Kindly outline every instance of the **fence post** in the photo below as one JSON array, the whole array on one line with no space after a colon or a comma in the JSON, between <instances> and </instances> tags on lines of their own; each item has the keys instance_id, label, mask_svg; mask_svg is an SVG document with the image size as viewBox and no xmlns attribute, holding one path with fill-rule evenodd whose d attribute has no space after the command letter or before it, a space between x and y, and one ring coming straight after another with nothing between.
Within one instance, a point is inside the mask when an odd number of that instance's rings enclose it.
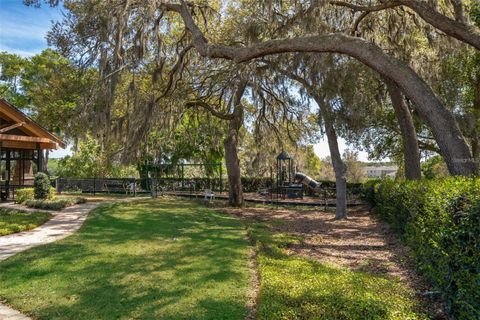
<instances>
[{"instance_id":1,"label":"fence post","mask_svg":"<svg viewBox=\"0 0 480 320\"><path fill-rule=\"evenodd\" d=\"M220 179L220 192L222 195L223 191L223 175L222 166L222 162L219 162Z\"/></svg>"},{"instance_id":2,"label":"fence post","mask_svg":"<svg viewBox=\"0 0 480 320\"><path fill-rule=\"evenodd\" d=\"M61 180L61 178L59 177L57 177L56 182L56 187L55 185L56 189L56 193L59 194L61 193L59 185Z\"/></svg>"},{"instance_id":3,"label":"fence post","mask_svg":"<svg viewBox=\"0 0 480 320\"><path fill-rule=\"evenodd\" d=\"M151 197L154 198L155 198L154 189L153 177L149 182L147 177L147 182L149 185L150 190L151 194Z\"/></svg>"},{"instance_id":4,"label":"fence post","mask_svg":"<svg viewBox=\"0 0 480 320\"><path fill-rule=\"evenodd\" d=\"M182 174L182 191L184 190L185 186L185 166L183 162L179 165L181 165L182 171L181 170Z\"/></svg>"},{"instance_id":5,"label":"fence post","mask_svg":"<svg viewBox=\"0 0 480 320\"><path fill-rule=\"evenodd\" d=\"M133 185L133 192L135 198L136 196L136 180L137 179L133 178L132 187Z\"/></svg>"},{"instance_id":6,"label":"fence post","mask_svg":"<svg viewBox=\"0 0 480 320\"><path fill-rule=\"evenodd\" d=\"M96 177L94 177L93 180L93 194L96 195Z\"/></svg>"}]
</instances>

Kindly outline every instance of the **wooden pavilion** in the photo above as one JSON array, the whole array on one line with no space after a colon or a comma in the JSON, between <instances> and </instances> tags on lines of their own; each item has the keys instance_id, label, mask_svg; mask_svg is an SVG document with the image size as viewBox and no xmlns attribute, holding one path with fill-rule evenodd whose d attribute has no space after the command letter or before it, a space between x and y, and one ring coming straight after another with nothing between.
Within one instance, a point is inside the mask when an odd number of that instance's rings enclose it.
<instances>
[{"instance_id":1,"label":"wooden pavilion","mask_svg":"<svg viewBox=\"0 0 480 320\"><path fill-rule=\"evenodd\" d=\"M43 160L43 154L44 150L48 150L61 148L65 148L65 143L5 100L0 98L0 191L1 199L4 200L14 196L15 189L33 185L34 175L35 173L44 171Z\"/></svg>"}]
</instances>

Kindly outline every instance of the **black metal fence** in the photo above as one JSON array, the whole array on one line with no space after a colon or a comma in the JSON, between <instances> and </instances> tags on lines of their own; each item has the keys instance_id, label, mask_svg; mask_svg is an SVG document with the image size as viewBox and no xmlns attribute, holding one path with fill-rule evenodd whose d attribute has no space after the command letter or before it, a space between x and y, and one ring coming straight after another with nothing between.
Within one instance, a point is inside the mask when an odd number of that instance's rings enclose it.
<instances>
[{"instance_id":1,"label":"black metal fence","mask_svg":"<svg viewBox=\"0 0 480 320\"><path fill-rule=\"evenodd\" d=\"M200 178L190 179L168 178L157 179L147 178L142 179L130 178L62 178L60 177L56 179L55 186L58 193L69 193L76 192L97 194L95 193L118 194L130 194L158 192L173 191L187 191L192 192L203 191L206 189L223 192L223 185L218 179Z\"/></svg>"},{"instance_id":2,"label":"black metal fence","mask_svg":"<svg viewBox=\"0 0 480 320\"><path fill-rule=\"evenodd\" d=\"M202 192L206 189L218 192L228 191L228 182L225 178L222 182L217 178L157 178L145 178L141 179L135 178L58 178L52 182L58 193L67 192L91 193L124 194L151 193L179 191L193 192ZM244 192L261 192L274 189L275 186L270 178L246 178L242 177L242 183ZM322 181L321 186L317 191L325 197L335 197L335 183ZM360 194L360 188L361 184L348 184L348 194L352 196ZM307 195L314 195L313 190L305 190Z\"/></svg>"},{"instance_id":3,"label":"black metal fence","mask_svg":"<svg viewBox=\"0 0 480 320\"><path fill-rule=\"evenodd\" d=\"M114 193L118 194L125 193L123 194L136 193L138 190L137 185L138 179L130 178L61 178L57 178L55 184L56 189L58 193L68 192L99 193Z\"/></svg>"}]
</instances>

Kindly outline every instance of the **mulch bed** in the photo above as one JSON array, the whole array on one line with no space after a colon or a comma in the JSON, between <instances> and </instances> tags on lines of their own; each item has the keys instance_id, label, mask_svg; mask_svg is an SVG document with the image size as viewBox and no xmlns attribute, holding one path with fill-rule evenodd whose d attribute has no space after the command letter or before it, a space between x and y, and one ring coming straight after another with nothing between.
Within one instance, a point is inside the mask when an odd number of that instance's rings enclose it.
<instances>
[{"instance_id":1,"label":"mulch bed","mask_svg":"<svg viewBox=\"0 0 480 320\"><path fill-rule=\"evenodd\" d=\"M443 304L437 295L431 293L430 288L414 270L408 248L401 243L387 224L380 221L364 206L348 210L348 220L334 220L334 211L303 210L299 211L285 208L274 209L268 208L246 208L242 209L222 208L221 210L249 220L264 222L282 220L281 224L275 224L274 231L290 233L300 236L303 240L300 244L293 246L288 249L290 253L314 259L320 262L331 264L355 270L367 272L387 277L395 277L419 294L418 296L434 319L448 319L443 310Z\"/></svg>"}]
</instances>

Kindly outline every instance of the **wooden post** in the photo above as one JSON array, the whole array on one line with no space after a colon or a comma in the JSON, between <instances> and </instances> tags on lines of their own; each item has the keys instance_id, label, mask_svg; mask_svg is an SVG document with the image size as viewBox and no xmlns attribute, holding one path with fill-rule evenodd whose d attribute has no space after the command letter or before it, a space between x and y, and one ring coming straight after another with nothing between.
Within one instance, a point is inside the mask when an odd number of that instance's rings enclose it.
<instances>
[{"instance_id":1,"label":"wooden post","mask_svg":"<svg viewBox=\"0 0 480 320\"><path fill-rule=\"evenodd\" d=\"M7 175L6 179L5 186L6 197L8 198L9 196L10 188L9 190L10 184L10 172L11 168L10 155L10 150L7 150L6 153L6 167Z\"/></svg>"},{"instance_id":2,"label":"wooden post","mask_svg":"<svg viewBox=\"0 0 480 320\"><path fill-rule=\"evenodd\" d=\"M40 148L40 144L38 143L36 144L37 154L37 173L39 172L43 172L43 167L42 160L43 154L41 149Z\"/></svg>"}]
</instances>

